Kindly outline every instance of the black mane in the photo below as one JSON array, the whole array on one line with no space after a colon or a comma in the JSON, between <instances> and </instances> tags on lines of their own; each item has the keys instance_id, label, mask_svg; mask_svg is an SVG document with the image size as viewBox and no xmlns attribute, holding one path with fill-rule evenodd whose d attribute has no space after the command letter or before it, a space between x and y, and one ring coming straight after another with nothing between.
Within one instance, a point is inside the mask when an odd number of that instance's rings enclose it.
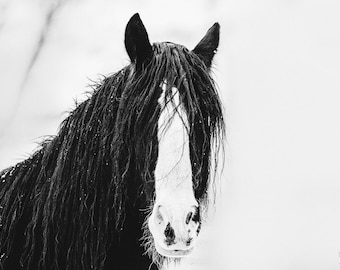
<instances>
[{"instance_id":1,"label":"black mane","mask_svg":"<svg viewBox=\"0 0 340 270\"><path fill-rule=\"evenodd\" d=\"M0 269L15 260L19 261L27 269L102 269L107 266L108 250L120 236L120 232L126 230L130 208L135 207L138 223L143 223L146 215L141 209L148 209L153 203L154 182L153 173L157 157L157 123L161 108L157 102L161 92L160 86L165 79L168 85L165 95L168 101L172 103L171 86L175 86L179 91L181 103L185 109L189 123L190 153L192 163L195 198L205 201L210 179L210 162L217 157L213 155L213 148L218 148L224 134L224 128L221 104L207 67L198 55L182 46L169 43L157 43L152 46L154 56L139 69L132 63L113 75L105 78L95 86L91 97L77 106L63 122L57 135L43 143L41 148L28 159L0 173ZM19 252L13 249L18 245L22 246Z\"/></svg>"}]
</instances>

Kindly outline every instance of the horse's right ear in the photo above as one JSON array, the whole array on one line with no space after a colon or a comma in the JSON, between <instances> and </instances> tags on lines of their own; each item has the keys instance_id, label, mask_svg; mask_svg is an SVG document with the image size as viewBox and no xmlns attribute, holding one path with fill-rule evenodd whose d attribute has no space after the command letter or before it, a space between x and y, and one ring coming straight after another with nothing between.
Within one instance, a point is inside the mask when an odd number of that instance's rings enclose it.
<instances>
[{"instance_id":1,"label":"horse's right ear","mask_svg":"<svg viewBox=\"0 0 340 270\"><path fill-rule=\"evenodd\" d=\"M138 13L132 16L128 23L126 27L125 34L125 44L126 50L130 58L131 62L136 63L137 67L141 67L145 61L151 58L152 54L152 47L149 41L148 35L146 30L142 22Z\"/></svg>"}]
</instances>

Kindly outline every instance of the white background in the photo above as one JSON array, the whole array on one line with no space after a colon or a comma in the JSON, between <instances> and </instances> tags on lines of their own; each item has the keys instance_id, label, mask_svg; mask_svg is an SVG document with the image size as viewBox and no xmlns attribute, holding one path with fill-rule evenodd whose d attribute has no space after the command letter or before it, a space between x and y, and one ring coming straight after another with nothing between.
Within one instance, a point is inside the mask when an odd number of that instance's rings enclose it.
<instances>
[{"instance_id":1,"label":"white background","mask_svg":"<svg viewBox=\"0 0 340 270\"><path fill-rule=\"evenodd\" d=\"M135 12L139 12L146 27L151 41L172 41L193 48L215 21L221 23L221 40L213 71L224 103L227 127L226 161L216 208L202 232L201 240L192 256L183 262L177 269L196 270L242 270L317 269L340 270L340 5L340 1L284 0L212 0L171 1L141 0L69 0L59 1L27 0L0 0L0 169L18 162L30 155L44 135L56 134L60 122L74 106L74 99L83 100L90 80L97 80L100 74L108 74L118 70L129 62L124 50L123 37L126 23ZM54 10L52 19L46 28L47 14ZM38 51L40 37L44 40Z\"/></svg>"}]
</instances>

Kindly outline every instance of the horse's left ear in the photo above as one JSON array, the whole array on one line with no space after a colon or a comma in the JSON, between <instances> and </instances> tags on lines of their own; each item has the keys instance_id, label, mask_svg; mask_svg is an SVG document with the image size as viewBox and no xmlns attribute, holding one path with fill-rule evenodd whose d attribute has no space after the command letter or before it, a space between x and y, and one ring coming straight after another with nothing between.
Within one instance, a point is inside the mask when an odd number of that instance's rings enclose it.
<instances>
[{"instance_id":1,"label":"horse's left ear","mask_svg":"<svg viewBox=\"0 0 340 270\"><path fill-rule=\"evenodd\" d=\"M152 47L149 41L148 35L146 30L142 22L138 13L132 16L128 23L126 27L125 34L125 44L126 50L132 62L136 63L139 68L144 62L152 56Z\"/></svg>"},{"instance_id":2,"label":"horse's left ear","mask_svg":"<svg viewBox=\"0 0 340 270\"><path fill-rule=\"evenodd\" d=\"M219 44L219 39L220 25L216 22L207 32L206 34L193 50L194 54L195 53L201 58L208 68L210 68L213 58L216 52L217 48Z\"/></svg>"}]
</instances>

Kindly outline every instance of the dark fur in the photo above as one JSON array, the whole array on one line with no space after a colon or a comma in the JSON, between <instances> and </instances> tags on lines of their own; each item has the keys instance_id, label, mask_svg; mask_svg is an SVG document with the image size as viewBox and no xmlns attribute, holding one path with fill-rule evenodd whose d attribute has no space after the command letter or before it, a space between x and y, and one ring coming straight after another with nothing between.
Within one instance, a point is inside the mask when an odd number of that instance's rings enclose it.
<instances>
[{"instance_id":1,"label":"dark fur","mask_svg":"<svg viewBox=\"0 0 340 270\"><path fill-rule=\"evenodd\" d=\"M130 269L156 269L140 242L143 232L143 223L152 207L154 194L154 183L153 172L157 158L157 123L160 112L160 108L157 102L161 92L160 86L165 77L169 86L176 86L179 90L181 101L186 111L189 122L190 149L195 197L201 202L205 201L210 178L210 167L212 148L218 146L224 135L224 127L220 102L208 69L198 55L181 46L170 43L159 43L152 46L153 54L150 60L138 70L134 62L96 85L91 97L79 105L62 123L58 135L44 142L39 150L28 159L0 173L0 269ZM171 103L171 93L168 89L166 96Z\"/></svg>"}]
</instances>

